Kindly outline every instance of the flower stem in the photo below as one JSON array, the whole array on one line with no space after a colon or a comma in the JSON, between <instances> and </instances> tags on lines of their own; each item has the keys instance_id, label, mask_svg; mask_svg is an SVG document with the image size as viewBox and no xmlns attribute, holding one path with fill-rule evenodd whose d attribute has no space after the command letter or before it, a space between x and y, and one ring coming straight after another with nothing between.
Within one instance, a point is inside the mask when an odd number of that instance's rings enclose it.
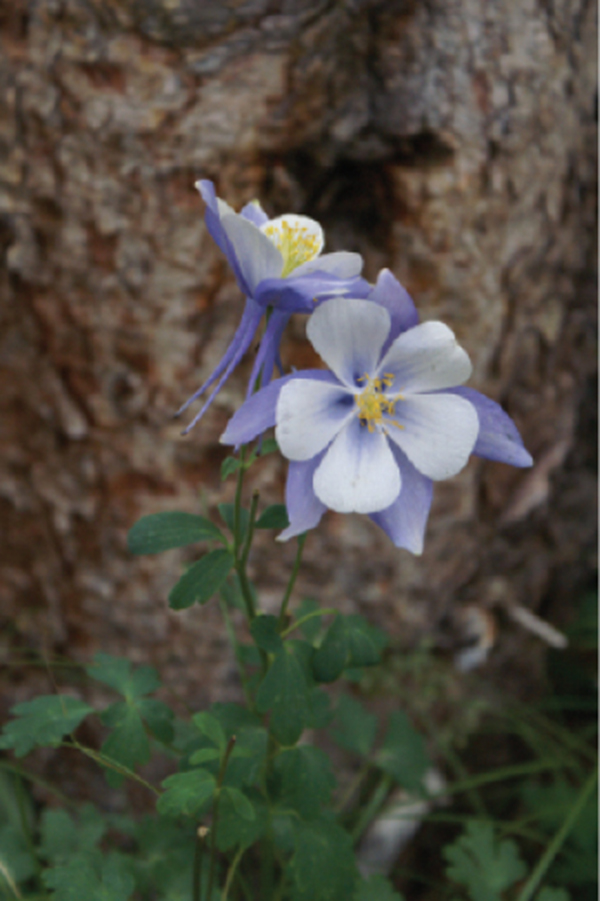
<instances>
[{"instance_id":1,"label":"flower stem","mask_svg":"<svg viewBox=\"0 0 600 901\"><path fill-rule=\"evenodd\" d=\"M297 577L300 568L304 544L306 539L305 533L298 536L298 543L296 555L293 567L283 599L279 615L278 624L280 631L285 623L287 608Z\"/></svg>"},{"instance_id":2,"label":"flower stem","mask_svg":"<svg viewBox=\"0 0 600 901\"><path fill-rule=\"evenodd\" d=\"M207 829L201 826L197 828L196 835L195 848L193 866L192 901L201 901L201 880L203 853Z\"/></svg>"},{"instance_id":3,"label":"flower stem","mask_svg":"<svg viewBox=\"0 0 600 901\"><path fill-rule=\"evenodd\" d=\"M235 567L240 583L242 595L246 608L247 616L250 623L256 616L255 606L251 588L246 572L246 566L254 530L254 518L256 514L256 508L258 501L258 495L253 495L250 520L248 526L248 533L243 543L241 541L240 531L241 517L241 502L245 469L245 460L246 446L242 445L240 452L240 465L238 471L234 507L233 528Z\"/></svg>"},{"instance_id":4,"label":"flower stem","mask_svg":"<svg viewBox=\"0 0 600 901\"><path fill-rule=\"evenodd\" d=\"M221 901L227 901L229 891L240 860L245 850L244 846L242 845L237 852L228 870L225 884L222 895Z\"/></svg>"},{"instance_id":5,"label":"flower stem","mask_svg":"<svg viewBox=\"0 0 600 901\"><path fill-rule=\"evenodd\" d=\"M210 863L207 896L208 901L211 899L215 872L217 847L216 846L216 841L221 791L226 769L237 739L234 734L229 740L225 753L222 759L217 779L217 784L213 809L213 817L211 830L210 851Z\"/></svg>"},{"instance_id":6,"label":"flower stem","mask_svg":"<svg viewBox=\"0 0 600 901\"><path fill-rule=\"evenodd\" d=\"M596 785L598 776L595 768L587 782L582 789L576 801L562 825L546 849L518 896L517 901L530 901L549 867L565 841L583 810Z\"/></svg>"}]
</instances>

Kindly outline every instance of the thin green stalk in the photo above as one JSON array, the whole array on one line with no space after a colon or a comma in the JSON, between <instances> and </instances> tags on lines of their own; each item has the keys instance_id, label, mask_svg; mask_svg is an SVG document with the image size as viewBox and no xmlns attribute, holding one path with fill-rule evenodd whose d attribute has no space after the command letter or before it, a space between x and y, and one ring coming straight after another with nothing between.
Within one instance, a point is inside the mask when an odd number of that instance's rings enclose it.
<instances>
[{"instance_id":1,"label":"thin green stalk","mask_svg":"<svg viewBox=\"0 0 600 901\"><path fill-rule=\"evenodd\" d=\"M350 801L360 786L361 783L372 767L371 761L367 760L358 771L343 794L337 806L338 813L341 813Z\"/></svg>"},{"instance_id":2,"label":"thin green stalk","mask_svg":"<svg viewBox=\"0 0 600 901\"><path fill-rule=\"evenodd\" d=\"M210 860L209 875L207 893L207 901L211 899L215 873L217 848L216 843L221 791L224 778L228 763L236 743L236 737L235 735L230 738L221 763L217 779L217 783L213 808L212 824L210 838Z\"/></svg>"},{"instance_id":3,"label":"thin green stalk","mask_svg":"<svg viewBox=\"0 0 600 901\"><path fill-rule=\"evenodd\" d=\"M337 615L340 610L333 608L325 608L316 610L302 617L294 622L279 634L283 640L291 633L306 622L314 618L329 615Z\"/></svg>"},{"instance_id":4,"label":"thin green stalk","mask_svg":"<svg viewBox=\"0 0 600 901\"><path fill-rule=\"evenodd\" d=\"M280 630L282 629L285 622L286 613L288 604L297 578L301 563L303 550L306 538L306 533L299 535L297 550L292 571L283 598L279 615L278 624Z\"/></svg>"},{"instance_id":5,"label":"thin green stalk","mask_svg":"<svg viewBox=\"0 0 600 901\"><path fill-rule=\"evenodd\" d=\"M582 789L576 801L562 825L552 840L517 897L517 901L530 901L555 857L564 843L584 808L596 785L598 776L597 769L594 770Z\"/></svg>"},{"instance_id":6,"label":"thin green stalk","mask_svg":"<svg viewBox=\"0 0 600 901\"><path fill-rule=\"evenodd\" d=\"M192 901L201 901L201 880L203 855L205 840L208 831L206 827L202 826L197 828L196 835L193 868Z\"/></svg>"},{"instance_id":7,"label":"thin green stalk","mask_svg":"<svg viewBox=\"0 0 600 901\"><path fill-rule=\"evenodd\" d=\"M246 566L253 538L259 497L259 493L256 489L253 493L251 501L248 529L241 555L240 562L245 572Z\"/></svg>"},{"instance_id":8,"label":"thin green stalk","mask_svg":"<svg viewBox=\"0 0 600 901\"><path fill-rule=\"evenodd\" d=\"M158 797L162 794L160 791L133 771L117 763L110 758L102 754L84 746L74 739L69 742L61 742L61 747L70 748L75 748L101 765L118 773L142 785Z\"/></svg>"},{"instance_id":9,"label":"thin green stalk","mask_svg":"<svg viewBox=\"0 0 600 901\"><path fill-rule=\"evenodd\" d=\"M246 608L248 621L252 622L256 615L254 600L246 572L246 564L254 527L253 520L249 524L249 542L247 537L242 548L240 540L241 502L245 470L244 464L245 460L246 446L242 445L240 452L240 465L238 470L234 506L233 529L234 546L235 568L239 578L242 595Z\"/></svg>"},{"instance_id":10,"label":"thin green stalk","mask_svg":"<svg viewBox=\"0 0 600 901\"><path fill-rule=\"evenodd\" d=\"M54 795L65 805L74 807L78 807L78 802L67 796L46 780L34 774L30 773L26 770L18 765L4 761L0 761L0 770L14 773L31 782L38 785Z\"/></svg>"},{"instance_id":11,"label":"thin green stalk","mask_svg":"<svg viewBox=\"0 0 600 901\"><path fill-rule=\"evenodd\" d=\"M229 868L226 879L222 895L222 901L227 901L229 891L239 863L243 854L246 849L242 845L238 850Z\"/></svg>"},{"instance_id":12,"label":"thin green stalk","mask_svg":"<svg viewBox=\"0 0 600 901\"><path fill-rule=\"evenodd\" d=\"M384 775L373 793L371 798L364 811L357 822L352 831L352 838L354 843L358 842L369 825L376 817L385 802L393 781L390 776Z\"/></svg>"},{"instance_id":13,"label":"thin green stalk","mask_svg":"<svg viewBox=\"0 0 600 901\"><path fill-rule=\"evenodd\" d=\"M530 763L501 768L490 772L470 777L469 779L451 784L440 792L429 795L428 799L433 800L467 791L473 788L492 783L521 777L545 771L560 769L560 764L555 761L548 762L537 761Z\"/></svg>"},{"instance_id":14,"label":"thin green stalk","mask_svg":"<svg viewBox=\"0 0 600 901\"><path fill-rule=\"evenodd\" d=\"M11 874L9 870L0 858L0 873L4 878L11 891L15 899L21 899L22 897L17 886L12 878Z\"/></svg>"},{"instance_id":15,"label":"thin green stalk","mask_svg":"<svg viewBox=\"0 0 600 901\"><path fill-rule=\"evenodd\" d=\"M23 783L20 779L16 781L15 790L20 821L21 821L22 832L35 866L38 880L40 880L42 870L42 866L39 860L34 842L30 825L27 814Z\"/></svg>"}]
</instances>

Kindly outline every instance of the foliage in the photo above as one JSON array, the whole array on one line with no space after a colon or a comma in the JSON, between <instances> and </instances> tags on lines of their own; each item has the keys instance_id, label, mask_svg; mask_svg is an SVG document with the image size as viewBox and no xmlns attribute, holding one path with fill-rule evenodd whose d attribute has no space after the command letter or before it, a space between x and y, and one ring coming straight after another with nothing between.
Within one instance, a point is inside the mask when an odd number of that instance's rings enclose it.
<instances>
[{"instance_id":1,"label":"foliage","mask_svg":"<svg viewBox=\"0 0 600 901\"><path fill-rule=\"evenodd\" d=\"M63 901L228 901L405 901L392 880L381 874L361 876L357 853L361 837L381 811L391 791L400 792L408 809L435 810L427 787L430 770L452 760L448 736L427 729L428 718L447 682L422 650L403 658L404 673L414 675L422 689L411 704L406 696L382 721L364 705L376 673L397 673L397 656L385 658L387 637L361 616L322 608L315 599L304 599L291 615L287 609L294 582L293 574L278 615L257 612L257 591L248 578L246 564L254 530L287 528L287 516L281 504L259 512L256 501L246 510L241 505L241 480L258 453L226 459L222 474L239 479L235 503L220 505L219 513L229 535L202 517L174 511L143 518L129 533L130 550L139 555L209 541L172 589L169 600L175 610L206 603L217 593L232 639L247 704L217 703L178 719L164 699L158 671L100 652L84 670L96 691L88 693L80 680L67 691L17 704L0 738L0 747L20 758L40 748L76 747L101 765L112 788L129 779L155 797L155 814L136 819L86 805L47 807L37 816L17 776L0 779L0 898ZM517 717L517 727L540 770L529 769L516 787L504 792L514 811L514 827L473 813L439 852L438 870L445 866L446 880L438 897L454 901L570 901L569 886L585 895L595 877L595 806L588 776L594 757L587 741L548 721L544 712L529 710ZM588 650L593 630L588 598L579 624L572 625L572 635ZM104 736L97 749L82 745L79 728L86 718L93 718ZM158 786L146 780L144 768L159 753L166 776ZM250 641L237 639L230 611L245 613ZM448 792L467 797L472 788L464 772ZM346 761L341 769L323 749L332 740L338 748L335 759ZM74 690L99 699L94 707L74 694ZM341 684L331 697L328 686L338 679ZM457 747L463 740L462 727L454 735ZM433 692L426 678L438 679ZM350 782L345 774L359 767Z\"/></svg>"}]
</instances>

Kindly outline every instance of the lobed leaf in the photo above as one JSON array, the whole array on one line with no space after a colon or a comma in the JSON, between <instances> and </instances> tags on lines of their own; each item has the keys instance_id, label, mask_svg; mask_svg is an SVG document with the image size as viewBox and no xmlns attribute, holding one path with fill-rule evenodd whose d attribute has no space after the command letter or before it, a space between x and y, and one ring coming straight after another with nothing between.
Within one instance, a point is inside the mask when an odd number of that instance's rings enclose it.
<instances>
[{"instance_id":1,"label":"lobed leaf","mask_svg":"<svg viewBox=\"0 0 600 901\"><path fill-rule=\"evenodd\" d=\"M348 901L352 896L357 874L351 839L350 835L334 822L324 819L318 819L307 822L296 820L293 829L294 855L291 862L290 870L293 881L292 886L292 898L296 901Z\"/></svg>"},{"instance_id":2,"label":"lobed leaf","mask_svg":"<svg viewBox=\"0 0 600 901\"><path fill-rule=\"evenodd\" d=\"M470 820L467 825L466 830L453 845L444 847L443 854L449 865L446 872L449 878L462 885L466 886L473 901L502 901L504 892L526 875L527 867L520 858L517 845L511 840L497 841L492 823Z\"/></svg>"},{"instance_id":3,"label":"lobed leaf","mask_svg":"<svg viewBox=\"0 0 600 901\"><path fill-rule=\"evenodd\" d=\"M96 711L84 702L70 696L52 695L38 697L30 701L20 703L14 706L11 711L17 717L6 725L0 738L0 748L14 750L17 757L22 757L31 751L34 747L57 746L67 734L73 732L85 717Z\"/></svg>"},{"instance_id":4,"label":"lobed leaf","mask_svg":"<svg viewBox=\"0 0 600 901\"><path fill-rule=\"evenodd\" d=\"M366 879L361 879L353 897L353 901L403 901L403 896L399 893L395 891L388 879L381 875L373 875Z\"/></svg>"},{"instance_id":5,"label":"lobed leaf","mask_svg":"<svg viewBox=\"0 0 600 901\"><path fill-rule=\"evenodd\" d=\"M180 511L171 511L152 514L143 517L130 529L127 539L128 547L131 553L139 555L152 554L189 545L196 542L216 539L224 542L224 537L221 531L209 520L201 516Z\"/></svg>"},{"instance_id":6,"label":"lobed leaf","mask_svg":"<svg viewBox=\"0 0 600 901\"><path fill-rule=\"evenodd\" d=\"M268 506L256 522L256 528L261 529L274 529L281 530L286 529L289 525L289 519L286 508L284 504L277 504Z\"/></svg>"},{"instance_id":7,"label":"lobed leaf","mask_svg":"<svg viewBox=\"0 0 600 901\"><path fill-rule=\"evenodd\" d=\"M172 775L164 780L162 784L166 789L157 802L157 809L160 815L175 817L182 815L196 817L212 798L216 788L216 781L214 775L203 769L195 769L187 772Z\"/></svg>"},{"instance_id":8,"label":"lobed leaf","mask_svg":"<svg viewBox=\"0 0 600 901\"><path fill-rule=\"evenodd\" d=\"M414 728L405 713L401 711L395 711L389 718L388 729L381 748L377 756L377 764L390 775L402 786L412 792L423 793L423 779L431 764L428 756L424 739Z\"/></svg>"},{"instance_id":9,"label":"lobed leaf","mask_svg":"<svg viewBox=\"0 0 600 901\"><path fill-rule=\"evenodd\" d=\"M318 815L323 804L328 804L336 784L329 758L323 751L310 745L302 745L295 748L284 750L275 758L274 771L279 781L278 801L280 805L292 807L304 820L312 819Z\"/></svg>"},{"instance_id":10,"label":"lobed leaf","mask_svg":"<svg viewBox=\"0 0 600 901\"><path fill-rule=\"evenodd\" d=\"M369 755L374 743L377 729L377 717L367 712L363 706L353 698L344 694L340 699L335 714L335 723L337 728L332 731L332 736L339 745L347 750L365 757Z\"/></svg>"},{"instance_id":11,"label":"lobed leaf","mask_svg":"<svg viewBox=\"0 0 600 901\"><path fill-rule=\"evenodd\" d=\"M267 674L260 685L256 699L258 710L263 713L271 710L270 730L277 740L284 745L292 745L296 743L306 725L309 710L308 705L309 687L303 666L296 654L293 642L287 642L277 654Z\"/></svg>"},{"instance_id":12,"label":"lobed leaf","mask_svg":"<svg viewBox=\"0 0 600 901\"><path fill-rule=\"evenodd\" d=\"M169 596L169 605L171 609L178 610L188 608L196 602L204 604L221 588L234 564L234 557L230 551L223 549L218 549L209 553L192 565L174 587Z\"/></svg>"}]
</instances>

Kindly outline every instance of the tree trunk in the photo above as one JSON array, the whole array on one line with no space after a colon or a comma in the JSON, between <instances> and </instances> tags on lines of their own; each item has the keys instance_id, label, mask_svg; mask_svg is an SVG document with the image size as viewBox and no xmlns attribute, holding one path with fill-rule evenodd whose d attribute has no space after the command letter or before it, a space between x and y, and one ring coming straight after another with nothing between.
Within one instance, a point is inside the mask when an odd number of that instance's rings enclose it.
<instances>
[{"instance_id":1,"label":"tree trunk","mask_svg":"<svg viewBox=\"0 0 600 901\"><path fill-rule=\"evenodd\" d=\"M362 252L370 280L385 265L408 287L423 319L440 318L453 328L474 362L473 385L501 402L516 421L537 464L528 472L473 459L463 474L438 486L422 559L398 550L364 517L328 514L318 532L309 536L298 594L318 594L323 602L362 612L389 631L394 646L406 647L427 636L444 645L464 604L495 611L523 605L563 623L594 565L595 488L593 462L595 131L595 5L587 0L368 0L295 2L179 0L6 0L1 7L0 244L3 250L1 352L1 599L7 646L86 659L97 648L155 664L197 704L238 693L216 603L176 614L165 603L186 553L134 560L126 551L126 531L140 515L167 509L198 510L231 498L231 486L220 487L218 436L243 397L251 359L238 369L198 428L184 439L171 415L211 371L238 323L243 299L203 224L203 205L193 186L198 176L215 180L218 194L236 208L258 196L269 212L299 211L317 218L325 227L328 248ZM269 533L253 555L254 574L267 606L277 603L295 547L285 546L276 561ZM523 678L523 633L507 622L492 659L509 683ZM272 454L261 464L258 482L264 502L281 502L286 463ZM284 349L285 364L305 365L309 357L301 319L294 323ZM28 698L32 681L10 691Z\"/></svg>"}]
</instances>

